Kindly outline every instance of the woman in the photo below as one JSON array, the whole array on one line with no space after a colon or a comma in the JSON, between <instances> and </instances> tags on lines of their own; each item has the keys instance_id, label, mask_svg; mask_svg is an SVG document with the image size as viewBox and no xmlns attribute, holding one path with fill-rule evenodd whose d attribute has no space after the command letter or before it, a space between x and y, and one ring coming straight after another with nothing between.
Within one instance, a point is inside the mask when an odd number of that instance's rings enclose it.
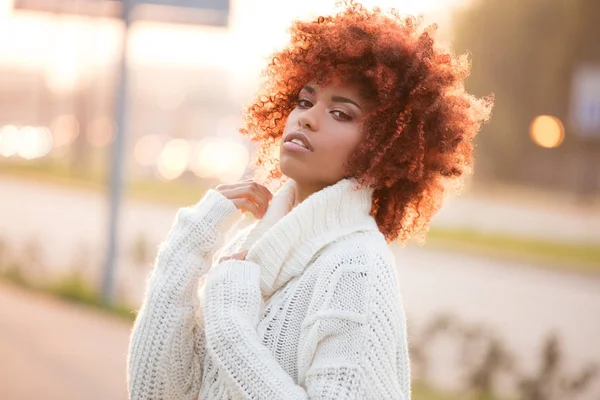
<instances>
[{"instance_id":1,"label":"woman","mask_svg":"<svg viewBox=\"0 0 600 400\"><path fill-rule=\"evenodd\" d=\"M387 243L423 235L447 188L470 170L472 162L472 140L489 114L491 99L478 100L464 92L463 81L469 70L467 62L440 47L431 36L435 27L421 31L415 18L401 18L394 12L369 11L350 1L340 14L293 24L289 46L271 58L262 92L247 111L244 133L259 145L257 164L268 175L261 183L285 181L274 197L263 184L247 181L210 190L196 206L182 209L165 243L161 246L145 299L134 328L128 359L130 399L348 399L410 399L410 377L405 318L396 282L395 265ZM222 248L222 238L244 211L253 214L259 221L238 233ZM272 157L279 148L280 158Z\"/></svg>"}]
</instances>

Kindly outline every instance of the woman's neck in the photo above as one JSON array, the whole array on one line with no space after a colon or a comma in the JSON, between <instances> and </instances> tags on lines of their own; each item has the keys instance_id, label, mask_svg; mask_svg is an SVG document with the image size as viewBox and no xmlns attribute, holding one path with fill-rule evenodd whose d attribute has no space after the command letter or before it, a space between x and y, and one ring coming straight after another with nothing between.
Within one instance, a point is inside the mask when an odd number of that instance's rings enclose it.
<instances>
[{"instance_id":1,"label":"woman's neck","mask_svg":"<svg viewBox=\"0 0 600 400\"><path fill-rule=\"evenodd\" d=\"M295 196L294 200L293 207L295 207L302 202L307 198L313 194L323 189L327 185L317 184L307 184L296 181L295 190Z\"/></svg>"}]
</instances>

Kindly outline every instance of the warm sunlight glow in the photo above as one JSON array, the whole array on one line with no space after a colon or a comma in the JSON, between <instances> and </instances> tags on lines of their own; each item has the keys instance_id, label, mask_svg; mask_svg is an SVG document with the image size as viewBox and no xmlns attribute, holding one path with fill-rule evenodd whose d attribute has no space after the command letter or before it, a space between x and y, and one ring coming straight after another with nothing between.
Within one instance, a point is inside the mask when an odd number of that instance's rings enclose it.
<instances>
[{"instance_id":1,"label":"warm sunlight glow","mask_svg":"<svg viewBox=\"0 0 600 400\"><path fill-rule=\"evenodd\" d=\"M530 134L533 141L539 146L546 148L554 148L560 146L564 139L565 130L561 120L553 116L543 115L535 118L531 124L530 129Z\"/></svg>"},{"instance_id":2,"label":"warm sunlight glow","mask_svg":"<svg viewBox=\"0 0 600 400\"><path fill-rule=\"evenodd\" d=\"M285 44L288 37L287 30L292 20L299 18L304 19L313 18L319 15L333 13L336 9L337 0L305 0L301 2L293 2L277 0L263 0L259 2L237 0L233 7L232 23L230 35L232 40L232 45L237 55L242 54L244 61L243 68L261 68L264 62L264 57ZM369 8L376 6L383 9L396 8L402 13L417 15L421 14L425 16L432 15L448 17L443 13L470 1L468 0L362 0L362 4Z\"/></svg>"},{"instance_id":3,"label":"warm sunlight glow","mask_svg":"<svg viewBox=\"0 0 600 400\"><path fill-rule=\"evenodd\" d=\"M227 29L202 26L168 24L146 21L137 21L130 30L130 59L133 66L206 67L213 67L228 70L232 75L232 81L225 84L249 86L252 81L245 78L256 77L265 62L265 57L284 44L288 37L286 30L294 18L311 18L324 13L331 13L335 8L336 0L305 0L301 2L292 2L276 0L263 0L259 2L232 0L231 5L230 25ZM96 18L92 19L80 16L30 12L9 12L0 16L0 37L19 39L0 41L0 64L33 69L43 69L47 86L54 92L69 91L86 79L85 73L96 67L112 67L117 61L121 45L121 28L117 20ZM405 13L446 16L445 12L470 0L363 0L363 4L368 7L378 6L382 8L394 7ZM176 94L160 101L163 107L169 109L177 106L179 98Z\"/></svg>"},{"instance_id":4,"label":"warm sunlight glow","mask_svg":"<svg viewBox=\"0 0 600 400\"><path fill-rule=\"evenodd\" d=\"M214 177L225 183L231 183L240 179L243 175L249 163L249 153L247 149L243 144L233 141L215 138L204 138L198 145L195 150L191 161L190 168L197 176L204 178Z\"/></svg>"},{"instance_id":5,"label":"warm sunlight glow","mask_svg":"<svg viewBox=\"0 0 600 400\"><path fill-rule=\"evenodd\" d=\"M79 69L76 62L68 58L62 58L56 57L48 66L46 77L46 85L51 91L59 93L74 90L77 86L79 75Z\"/></svg>"},{"instance_id":6,"label":"warm sunlight glow","mask_svg":"<svg viewBox=\"0 0 600 400\"><path fill-rule=\"evenodd\" d=\"M185 171L189 162L191 153L191 147L188 141L184 139L173 139L167 143L160 154L157 166L157 170L161 177L168 180L176 179L178 177Z\"/></svg>"}]
</instances>

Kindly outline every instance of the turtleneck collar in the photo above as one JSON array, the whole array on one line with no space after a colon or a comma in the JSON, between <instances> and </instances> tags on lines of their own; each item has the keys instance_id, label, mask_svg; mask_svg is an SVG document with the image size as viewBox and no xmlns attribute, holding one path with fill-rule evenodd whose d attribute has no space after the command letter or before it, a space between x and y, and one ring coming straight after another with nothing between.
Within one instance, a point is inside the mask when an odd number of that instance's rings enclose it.
<instances>
[{"instance_id":1,"label":"turtleneck collar","mask_svg":"<svg viewBox=\"0 0 600 400\"><path fill-rule=\"evenodd\" d=\"M361 186L353 179L344 179L313 194L293 208L295 197L295 182L289 179L274 196L264 217L251 229L239 248L248 249L247 260L252 261L261 266L261 289L265 297L269 296L293 278L301 274L320 249L340 238L353 232L369 230L377 230L376 222L370 214L372 203L372 189Z\"/></svg>"}]
</instances>

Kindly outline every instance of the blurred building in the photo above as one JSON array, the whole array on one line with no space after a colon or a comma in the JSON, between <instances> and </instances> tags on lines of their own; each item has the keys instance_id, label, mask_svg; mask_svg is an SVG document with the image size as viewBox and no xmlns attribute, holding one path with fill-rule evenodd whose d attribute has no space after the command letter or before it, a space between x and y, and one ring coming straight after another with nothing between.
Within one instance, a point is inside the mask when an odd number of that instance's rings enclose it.
<instances>
[{"instance_id":1,"label":"blurred building","mask_svg":"<svg viewBox=\"0 0 600 400\"><path fill-rule=\"evenodd\" d=\"M467 50L472 54L473 66L472 76L467 81L468 89L479 95L495 93L496 102L491 123L479 135L476 179L480 182L515 182L528 185L548 187L582 195L597 194L600 186L600 72L600 2L593 0L534 0L530 1L510 0L499 2L488 0L475 0L457 15L454 28L456 48L462 51Z\"/></svg>"}]
</instances>

